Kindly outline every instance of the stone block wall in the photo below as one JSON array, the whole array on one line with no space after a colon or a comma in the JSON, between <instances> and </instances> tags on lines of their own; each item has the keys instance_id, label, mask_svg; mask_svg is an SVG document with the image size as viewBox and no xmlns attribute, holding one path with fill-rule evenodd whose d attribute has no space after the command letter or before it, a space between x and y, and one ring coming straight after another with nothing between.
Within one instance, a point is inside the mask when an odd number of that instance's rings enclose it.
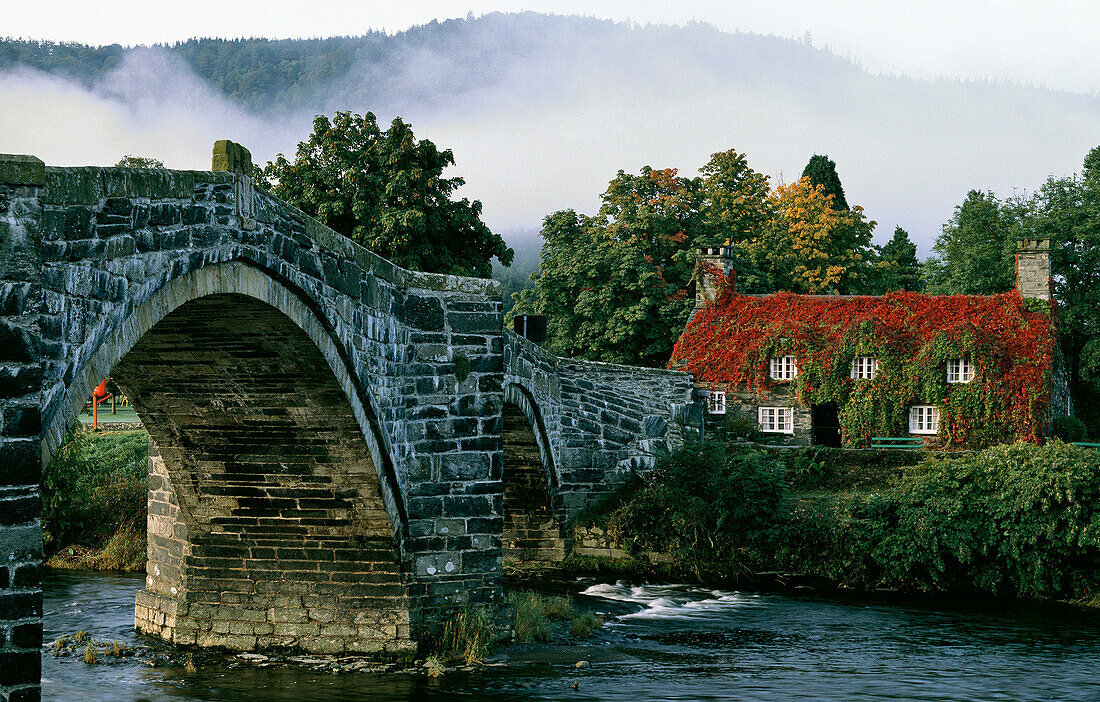
<instances>
[{"instance_id":1,"label":"stone block wall","mask_svg":"<svg viewBox=\"0 0 1100 702\"><path fill-rule=\"evenodd\" d=\"M573 540L573 551L574 555L618 560L641 559L653 564L670 564L675 561L670 554L653 551L641 551L633 552L602 528L595 526L578 524L573 526L572 532Z\"/></svg>"},{"instance_id":2,"label":"stone block wall","mask_svg":"<svg viewBox=\"0 0 1100 702\"><path fill-rule=\"evenodd\" d=\"M0 700L36 700L39 696L42 597L40 585L42 541L40 485L41 464L40 444L41 424L40 392L43 374L40 356L50 350L40 337L37 326L42 300L37 247L40 208L36 196L44 181L44 163L30 157L0 157Z\"/></svg>"},{"instance_id":3,"label":"stone block wall","mask_svg":"<svg viewBox=\"0 0 1100 702\"><path fill-rule=\"evenodd\" d=\"M0 157L0 302L3 357L0 361L0 453L0 540L9 564L0 576L0 656L37 655L37 643L27 647L26 624L37 627L42 595L31 579L41 555L38 484L42 463L53 453L91 389L120 363L143 336L174 310L204 296L241 295L276 309L307 336L342 394L376 476L379 508L385 512L401 582L409 599L408 635L437 625L454 605L500 603L502 342L499 285L491 281L414 273L397 268L257 188L241 173L112 168L48 168L35 159ZM151 426L169 474L186 457L174 443ZM0 696L21 688L2 676L15 668L0 663ZM146 602L137 614L157 624L156 608ZM223 509L242 509L242 495L228 495Z\"/></svg>"},{"instance_id":4,"label":"stone block wall","mask_svg":"<svg viewBox=\"0 0 1100 702\"><path fill-rule=\"evenodd\" d=\"M766 395L760 395L750 391L726 391L726 415L707 414L706 418L708 426L715 430L723 430L735 417L759 427L758 408L763 407L790 407L793 412L792 425L793 433L766 433L764 442L773 445L806 446L813 444L813 425L811 409L800 403L791 388L779 386ZM724 389L718 386L713 389Z\"/></svg>"},{"instance_id":5,"label":"stone block wall","mask_svg":"<svg viewBox=\"0 0 1100 702\"><path fill-rule=\"evenodd\" d=\"M658 449L675 442L684 431L695 431L695 425L684 425L683 419L694 405L692 375L683 372L559 358L519 336L505 330L505 401L519 405L527 413L533 413L526 405L533 405L536 416L527 419L537 425L555 511L563 524L585 506L604 497L633 471L651 469Z\"/></svg>"},{"instance_id":6,"label":"stone block wall","mask_svg":"<svg viewBox=\"0 0 1100 702\"><path fill-rule=\"evenodd\" d=\"M1051 265L1050 256L1050 238L1024 238L1017 242L1016 260L1017 278L1016 283L1017 289L1023 297L1047 300L1052 299Z\"/></svg>"}]
</instances>

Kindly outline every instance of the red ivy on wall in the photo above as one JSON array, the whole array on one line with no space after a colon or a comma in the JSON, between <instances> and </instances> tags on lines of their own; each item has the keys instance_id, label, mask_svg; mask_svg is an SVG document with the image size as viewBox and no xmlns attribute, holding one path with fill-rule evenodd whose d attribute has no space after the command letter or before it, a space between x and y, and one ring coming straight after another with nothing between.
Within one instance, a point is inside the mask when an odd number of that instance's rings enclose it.
<instances>
[{"instance_id":1,"label":"red ivy on wall","mask_svg":"<svg viewBox=\"0 0 1100 702\"><path fill-rule=\"evenodd\" d=\"M1049 402L1050 375L1055 344L1051 304L1022 298L1017 291L991 296L933 296L899 291L882 296L807 296L783 293L763 297L732 294L718 273L721 293L696 314L674 347L669 366L695 374L695 381L765 394L777 384L769 378L769 358L792 353L798 359L799 375L794 384L798 400L805 404L837 402L845 445L865 445L872 436L907 434L907 412L910 404L937 404L940 408L940 437L945 444L980 446L1016 439L1039 441ZM966 357L975 365L975 379L968 384L947 384L945 360ZM850 362L856 355L877 357L880 367L875 380L852 380L849 374Z\"/></svg>"}]
</instances>

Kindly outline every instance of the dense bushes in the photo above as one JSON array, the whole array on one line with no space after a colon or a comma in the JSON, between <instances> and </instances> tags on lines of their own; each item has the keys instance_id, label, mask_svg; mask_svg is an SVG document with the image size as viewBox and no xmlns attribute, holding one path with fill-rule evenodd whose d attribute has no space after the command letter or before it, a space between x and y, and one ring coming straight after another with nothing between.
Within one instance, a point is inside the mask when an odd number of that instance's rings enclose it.
<instances>
[{"instance_id":1,"label":"dense bushes","mask_svg":"<svg viewBox=\"0 0 1100 702\"><path fill-rule=\"evenodd\" d=\"M720 443L691 444L662 458L657 470L650 475L614 509L607 512L606 526L613 535L632 548L663 551L673 554L678 561L699 571L717 562L738 566L758 560L747 553L768 543L775 518L785 499L786 487L782 465L763 451L747 450L728 456Z\"/></svg>"},{"instance_id":2,"label":"dense bushes","mask_svg":"<svg viewBox=\"0 0 1100 702\"><path fill-rule=\"evenodd\" d=\"M134 554L144 560L144 548L121 544L119 535L130 535L129 541L139 540L143 543L147 505L147 474L148 436L144 431L98 433L71 433L57 450L43 472L43 529L46 552L52 554L64 549L74 554L114 543L113 550Z\"/></svg>"},{"instance_id":3,"label":"dense bushes","mask_svg":"<svg viewBox=\"0 0 1100 702\"><path fill-rule=\"evenodd\" d=\"M896 476L886 482L870 481L877 488L811 490L828 479L807 479L806 461L815 466L822 454L766 452L752 449L726 456L718 445L689 445L661 461L658 470L614 507L604 510L604 525L628 547L669 552L686 572L734 575L748 571L778 570L823 576L845 585L864 588L884 586L923 591L972 591L1037 598L1093 596L1100 586L1100 454L1054 441L1042 446L1020 443L971 454L926 458L917 465L905 466L910 458L864 458L872 472L891 469ZM834 468L813 468L827 477Z\"/></svg>"},{"instance_id":4,"label":"dense bushes","mask_svg":"<svg viewBox=\"0 0 1100 702\"><path fill-rule=\"evenodd\" d=\"M1071 416L1061 416L1054 418L1052 423L1051 434L1066 442L1082 442L1086 440L1087 436L1087 428L1084 422L1077 417Z\"/></svg>"},{"instance_id":5,"label":"dense bushes","mask_svg":"<svg viewBox=\"0 0 1100 702\"><path fill-rule=\"evenodd\" d=\"M1100 454L1053 441L1042 447L1014 444L950 460L926 462L919 471L906 476L889 492L887 508L882 510L886 525L876 546L876 557L887 580L924 589L972 589L993 593L1037 598L1094 595L1100 580Z\"/></svg>"}]
</instances>

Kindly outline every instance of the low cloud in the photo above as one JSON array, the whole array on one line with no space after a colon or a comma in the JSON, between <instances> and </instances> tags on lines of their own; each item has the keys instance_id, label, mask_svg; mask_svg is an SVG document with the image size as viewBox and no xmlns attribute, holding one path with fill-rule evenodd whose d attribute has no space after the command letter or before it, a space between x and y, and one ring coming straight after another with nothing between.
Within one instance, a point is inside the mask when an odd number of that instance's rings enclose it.
<instances>
[{"instance_id":1,"label":"low cloud","mask_svg":"<svg viewBox=\"0 0 1100 702\"><path fill-rule=\"evenodd\" d=\"M870 75L851 63L802 43L756 35L723 33L705 26L634 28L573 18L497 15L451 26L444 43L426 27L390 39L383 59L365 60L309 97L265 115L249 112L210 87L169 50L135 50L120 66L90 88L53 76L24 70L0 75L0 151L34 154L56 165L111 164L126 153L157 157L173 168L206 168L213 140L229 137L250 147L257 162L287 152L309 133L312 115L337 110L374 111L383 123L398 115L412 124L418 136L455 151L456 171L468 181L461 194L484 201L486 222L502 233L536 230L545 214L564 207L592 213L606 185L619 169L636 172L641 166L674 167L691 176L713 152L733 148L746 153L752 166L775 180L795 181L812 153L826 153L836 161L850 203L863 205L879 226L876 238L883 242L898 224L908 229L926 255L942 224L973 187L1008 195L1015 188L1036 189L1049 174L1063 175L1078 170L1085 154L1100 141L1100 97L981 82L924 81Z\"/></svg>"}]
</instances>

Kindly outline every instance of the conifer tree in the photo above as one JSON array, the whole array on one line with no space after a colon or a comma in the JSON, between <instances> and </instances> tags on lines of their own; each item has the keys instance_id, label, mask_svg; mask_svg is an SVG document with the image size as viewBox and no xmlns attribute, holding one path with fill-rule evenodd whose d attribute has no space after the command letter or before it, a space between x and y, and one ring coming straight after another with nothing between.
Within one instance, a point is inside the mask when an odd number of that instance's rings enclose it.
<instances>
[{"instance_id":1,"label":"conifer tree","mask_svg":"<svg viewBox=\"0 0 1100 702\"><path fill-rule=\"evenodd\" d=\"M833 195L832 206L834 210L845 211L849 209L841 182L836 170L836 163L826 155L816 154L811 157L802 174L802 178L808 177L813 184L821 187L826 196Z\"/></svg>"},{"instance_id":2,"label":"conifer tree","mask_svg":"<svg viewBox=\"0 0 1100 702\"><path fill-rule=\"evenodd\" d=\"M880 260L884 265L884 283L882 293L896 290L917 291L922 290L921 268L917 257L915 244L911 241L906 230L899 226L896 226L892 239L881 248L880 255Z\"/></svg>"}]
</instances>

